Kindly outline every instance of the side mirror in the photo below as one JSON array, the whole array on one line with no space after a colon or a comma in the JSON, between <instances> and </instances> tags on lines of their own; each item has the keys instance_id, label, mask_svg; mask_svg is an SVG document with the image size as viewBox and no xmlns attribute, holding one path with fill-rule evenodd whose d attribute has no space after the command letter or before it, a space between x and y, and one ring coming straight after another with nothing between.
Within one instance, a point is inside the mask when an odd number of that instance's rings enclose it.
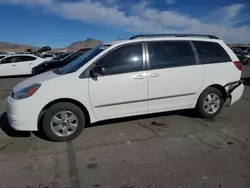
<instances>
[{"instance_id":1,"label":"side mirror","mask_svg":"<svg viewBox=\"0 0 250 188\"><path fill-rule=\"evenodd\" d=\"M95 77L96 77L104 75L105 71L105 68L101 66L96 66L91 70L91 74Z\"/></svg>"}]
</instances>

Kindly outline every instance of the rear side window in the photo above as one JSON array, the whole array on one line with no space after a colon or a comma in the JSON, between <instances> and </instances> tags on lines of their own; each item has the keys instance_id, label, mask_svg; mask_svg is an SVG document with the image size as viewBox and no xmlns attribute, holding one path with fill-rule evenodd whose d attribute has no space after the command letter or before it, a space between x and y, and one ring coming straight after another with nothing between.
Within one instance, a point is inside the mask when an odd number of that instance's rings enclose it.
<instances>
[{"instance_id":1,"label":"rear side window","mask_svg":"<svg viewBox=\"0 0 250 188\"><path fill-rule=\"evenodd\" d=\"M187 41L163 41L161 42L149 42L148 45L149 56L150 64L150 68L153 69L157 69L175 67L182 66L195 65L196 63L195 55L189 42Z\"/></svg>"},{"instance_id":2,"label":"rear side window","mask_svg":"<svg viewBox=\"0 0 250 188\"><path fill-rule=\"evenodd\" d=\"M36 60L36 58L31 56L21 56L22 61L32 61Z\"/></svg>"},{"instance_id":3,"label":"rear side window","mask_svg":"<svg viewBox=\"0 0 250 188\"><path fill-rule=\"evenodd\" d=\"M220 44L213 42L194 41L193 41L193 43L195 46L197 50L200 60L201 64L219 63L222 62L228 62L232 61L228 54L227 53Z\"/></svg>"}]
</instances>

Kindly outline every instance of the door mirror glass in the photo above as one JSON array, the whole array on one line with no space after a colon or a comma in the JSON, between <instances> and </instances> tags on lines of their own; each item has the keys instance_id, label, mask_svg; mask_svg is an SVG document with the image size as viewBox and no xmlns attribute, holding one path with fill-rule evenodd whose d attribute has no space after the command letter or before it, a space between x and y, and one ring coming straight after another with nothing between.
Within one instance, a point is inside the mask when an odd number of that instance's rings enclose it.
<instances>
[{"instance_id":1,"label":"door mirror glass","mask_svg":"<svg viewBox=\"0 0 250 188\"><path fill-rule=\"evenodd\" d=\"M105 73L105 68L101 66L95 66L91 71L92 76L96 77L101 76L103 76Z\"/></svg>"}]
</instances>

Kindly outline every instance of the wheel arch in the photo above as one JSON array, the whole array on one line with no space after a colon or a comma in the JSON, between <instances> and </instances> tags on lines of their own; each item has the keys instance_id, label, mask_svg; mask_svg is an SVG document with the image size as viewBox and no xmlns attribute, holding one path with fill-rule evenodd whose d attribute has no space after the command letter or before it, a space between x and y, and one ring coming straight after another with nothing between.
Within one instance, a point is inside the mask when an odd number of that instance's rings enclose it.
<instances>
[{"instance_id":1,"label":"wheel arch","mask_svg":"<svg viewBox=\"0 0 250 188\"><path fill-rule=\"evenodd\" d=\"M53 105L57 103L64 102L72 103L73 104L77 106L82 110L86 117L85 116L86 120L86 123L90 123L91 122L90 120L90 116L89 112L85 106L86 105L84 105L80 102L74 99L68 98L59 98L61 99L57 99L50 102L46 105L43 108L39 114L38 118L37 122L38 120L38 130L41 124L41 121L43 117L47 110L48 109Z\"/></svg>"},{"instance_id":2,"label":"wheel arch","mask_svg":"<svg viewBox=\"0 0 250 188\"><path fill-rule=\"evenodd\" d=\"M198 98L200 97L200 96L207 88L212 87L217 89L221 91L222 93L222 95L225 102L227 98L227 93L225 88L221 85L217 84L213 84L211 85L210 85L203 90L200 94Z\"/></svg>"}]
</instances>

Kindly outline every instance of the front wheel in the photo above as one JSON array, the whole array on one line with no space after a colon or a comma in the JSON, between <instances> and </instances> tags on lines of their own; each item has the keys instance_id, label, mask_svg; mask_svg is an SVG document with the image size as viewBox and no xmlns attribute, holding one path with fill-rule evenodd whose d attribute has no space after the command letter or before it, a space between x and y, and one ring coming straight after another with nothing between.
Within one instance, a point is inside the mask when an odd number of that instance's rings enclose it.
<instances>
[{"instance_id":1,"label":"front wheel","mask_svg":"<svg viewBox=\"0 0 250 188\"><path fill-rule=\"evenodd\" d=\"M212 118L218 115L221 110L223 106L225 101L224 100L222 93L219 89L213 87L209 87L201 94L199 98L196 106L196 110L201 117L206 118Z\"/></svg>"},{"instance_id":2,"label":"front wheel","mask_svg":"<svg viewBox=\"0 0 250 188\"><path fill-rule=\"evenodd\" d=\"M43 130L50 140L59 142L68 141L72 140L78 136L79 136L85 126L85 116L82 110L77 106L71 103L61 102L63 103L58 103L51 106L46 112L43 121Z\"/></svg>"}]
</instances>

